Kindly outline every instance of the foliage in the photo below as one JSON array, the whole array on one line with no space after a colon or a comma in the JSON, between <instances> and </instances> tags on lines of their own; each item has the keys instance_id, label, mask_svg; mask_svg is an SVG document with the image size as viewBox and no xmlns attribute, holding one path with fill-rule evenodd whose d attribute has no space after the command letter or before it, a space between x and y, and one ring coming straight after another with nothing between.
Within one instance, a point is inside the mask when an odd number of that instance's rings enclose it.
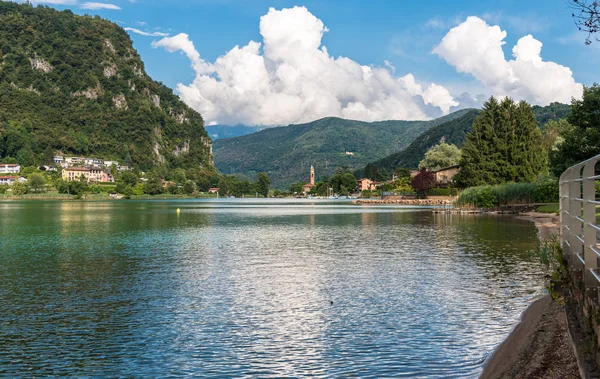
<instances>
[{"instance_id":1,"label":"foliage","mask_svg":"<svg viewBox=\"0 0 600 379\"><path fill-rule=\"evenodd\" d=\"M564 301L561 287L568 282L570 277L567 262L564 258L559 235L554 234L538 242L536 248L529 253L534 256L535 256L551 275L551 278L546 286L553 300Z\"/></svg>"},{"instance_id":2,"label":"foliage","mask_svg":"<svg viewBox=\"0 0 600 379\"><path fill-rule=\"evenodd\" d=\"M533 105L533 108L537 122L542 129L546 129L546 124L551 121L556 121L563 120L567 118L570 112L571 108L569 104L565 104L554 102L546 106Z\"/></svg>"},{"instance_id":3,"label":"foliage","mask_svg":"<svg viewBox=\"0 0 600 379\"><path fill-rule=\"evenodd\" d=\"M41 193L41 192L45 192L46 188L46 180L43 174L37 173L35 173L28 176L28 183L32 192Z\"/></svg>"},{"instance_id":4,"label":"foliage","mask_svg":"<svg viewBox=\"0 0 600 379\"><path fill-rule=\"evenodd\" d=\"M50 163L54 152L59 151L65 154L96 156L112 159L147 170L163 164L171 168L210 166L210 141L203 127L202 116L186 105L168 87L152 80L144 73L144 66L127 33L115 24L97 17L75 15L70 11L59 11L46 7L0 1L0 159L13 158L24 167ZM112 100L123 95L128 107L118 109ZM34 60L46 67L45 71L33 67ZM115 75L105 75L105 69L114 70Z\"/></svg>"},{"instance_id":5,"label":"foliage","mask_svg":"<svg viewBox=\"0 0 600 379\"><path fill-rule=\"evenodd\" d=\"M567 120L573 127L564 134L564 141L558 146L558 150L550 153L551 165L554 175L559 176L569 167L594 156L600 154L600 118L598 115L600 108L600 85L596 84L590 87L584 87L583 99L579 100L573 99L571 106L572 109Z\"/></svg>"},{"instance_id":6,"label":"foliage","mask_svg":"<svg viewBox=\"0 0 600 379\"><path fill-rule=\"evenodd\" d=\"M56 185L58 192L62 194L69 194L77 196L81 196L87 189L87 185L81 181L67 181L59 180Z\"/></svg>"},{"instance_id":7,"label":"foliage","mask_svg":"<svg viewBox=\"0 0 600 379\"><path fill-rule=\"evenodd\" d=\"M252 177L261 171L268 172L274 187L286 188L293 182L307 182L309 165L314 165L318 179L324 176L332 176L339 167L346 167L352 171L363 167L367 164L406 147L421 134L432 127L463 116L468 110L461 110L450 115L429 121L401 121L363 122L330 117L299 125L292 125L284 127L270 128L251 134L234 138L220 139L214 142L215 165L222 173L242 175ZM390 173L398 165L385 168ZM353 152L355 155L346 155L345 151ZM438 139L428 147L438 142Z\"/></svg>"},{"instance_id":8,"label":"foliage","mask_svg":"<svg viewBox=\"0 0 600 379\"><path fill-rule=\"evenodd\" d=\"M543 150L541 132L537 124L533 110L529 104L523 101L517 104L512 99L506 98L500 103L493 97L484 104L484 108L475 121L462 149L462 155L460 163L460 172L454 177L458 185L463 187L490 184L498 184L509 181L522 182L531 182L541 173L547 169L547 156Z\"/></svg>"},{"instance_id":9,"label":"foliage","mask_svg":"<svg viewBox=\"0 0 600 379\"><path fill-rule=\"evenodd\" d=\"M400 195L415 195L416 193L411 185L412 177L411 179L410 174L408 177L404 176L394 182L394 192Z\"/></svg>"},{"instance_id":10,"label":"foliage","mask_svg":"<svg viewBox=\"0 0 600 379\"><path fill-rule=\"evenodd\" d=\"M7 185L0 185L0 194L5 194L9 188L9 186Z\"/></svg>"},{"instance_id":11,"label":"foliage","mask_svg":"<svg viewBox=\"0 0 600 379\"><path fill-rule=\"evenodd\" d=\"M495 186L481 186L468 188L461 192L457 201L457 206L472 206L480 208L489 208L501 205L528 204L535 203L548 203L557 202L559 197L559 193L558 180L551 178L546 178L532 183L520 183L510 182Z\"/></svg>"},{"instance_id":12,"label":"foliage","mask_svg":"<svg viewBox=\"0 0 600 379\"><path fill-rule=\"evenodd\" d=\"M267 174L262 172L258 174L256 188L257 186L257 192L261 194L264 198L268 197L269 189L271 183L269 178Z\"/></svg>"},{"instance_id":13,"label":"foliage","mask_svg":"<svg viewBox=\"0 0 600 379\"><path fill-rule=\"evenodd\" d=\"M16 196L24 195L30 192L30 188L28 184L23 182L15 181L11 186L11 191L13 195L18 195Z\"/></svg>"},{"instance_id":14,"label":"foliage","mask_svg":"<svg viewBox=\"0 0 600 379\"><path fill-rule=\"evenodd\" d=\"M187 180L183 186L183 188L182 188L184 193L190 195L194 194L197 190L197 187L195 182L191 180Z\"/></svg>"},{"instance_id":15,"label":"foliage","mask_svg":"<svg viewBox=\"0 0 600 379\"><path fill-rule=\"evenodd\" d=\"M420 194L424 195L425 191L430 189L436 186L435 176L433 173L429 172L425 169L421 169L421 171L412 179L411 184L412 188L419 192Z\"/></svg>"},{"instance_id":16,"label":"foliage","mask_svg":"<svg viewBox=\"0 0 600 379\"><path fill-rule=\"evenodd\" d=\"M554 203L559 201L560 194L559 183L557 179L551 178L546 178L536 182L533 191L533 198L536 203Z\"/></svg>"},{"instance_id":17,"label":"foliage","mask_svg":"<svg viewBox=\"0 0 600 379\"><path fill-rule=\"evenodd\" d=\"M425 153L425 157L419 164L420 169L424 168L430 171L434 171L448 167L458 165L461 155L460 149L455 145L442 142L434 146Z\"/></svg>"},{"instance_id":18,"label":"foliage","mask_svg":"<svg viewBox=\"0 0 600 379\"><path fill-rule=\"evenodd\" d=\"M590 45L592 42L592 38L593 38L600 42L600 38L597 33L600 32L600 3L596 0L586 1L588 0L569 0L568 4L574 11L572 15L579 30L588 34L585 40L585 45Z\"/></svg>"},{"instance_id":19,"label":"foliage","mask_svg":"<svg viewBox=\"0 0 600 379\"><path fill-rule=\"evenodd\" d=\"M492 190L492 186L480 186L468 188L461 192L456 202L456 206L470 206L480 208L491 208L497 205L498 200Z\"/></svg>"}]
</instances>

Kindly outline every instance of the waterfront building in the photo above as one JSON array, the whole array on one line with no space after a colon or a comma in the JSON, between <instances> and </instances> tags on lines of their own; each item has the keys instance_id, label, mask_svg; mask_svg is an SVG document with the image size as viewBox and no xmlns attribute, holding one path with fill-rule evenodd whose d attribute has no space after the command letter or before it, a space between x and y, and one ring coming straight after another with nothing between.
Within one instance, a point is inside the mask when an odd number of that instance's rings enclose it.
<instances>
[{"instance_id":1,"label":"waterfront building","mask_svg":"<svg viewBox=\"0 0 600 379\"><path fill-rule=\"evenodd\" d=\"M23 178L25 177L15 176L0 176L0 185L9 185L9 186L15 183L16 182L27 182L27 179Z\"/></svg>"},{"instance_id":2,"label":"waterfront building","mask_svg":"<svg viewBox=\"0 0 600 379\"><path fill-rule=\"evenodd\" d=\"M215 187L211 188L209 188L208 193L217 193L219 192L219 188Z\"/></svg>"},{"instance_id":3,"label":"waterfront building","mask_svg":"<svg viewBox=\"0 0 600 379\"><path fill-rule=\"evenodd\" d=\"M367 190L371 191L375 190L382 184L381 182L373 181L372 179L366 178L362 178L358 180L358 186L360 191L364 191Z\"/></svg>"},{"instance_id":4,"label":"waterfront building","mask_svg":"<svg viewBox=\"0 0 600 379\"><path fill-rule=\"evenodd\" d=\"M0 174L14 174L19 173L21 169L20 165L16 164L10 164L0 163Z\"/></svg>"}]
</instances>

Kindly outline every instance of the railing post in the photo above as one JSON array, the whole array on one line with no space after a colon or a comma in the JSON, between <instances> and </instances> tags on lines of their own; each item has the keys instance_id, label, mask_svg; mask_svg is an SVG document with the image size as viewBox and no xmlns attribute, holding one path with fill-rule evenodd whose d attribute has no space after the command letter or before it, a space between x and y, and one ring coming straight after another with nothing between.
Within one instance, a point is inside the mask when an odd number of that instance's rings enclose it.
<instances>
[{"instance_id":1,"label":"railing post","mask_svg":"<svg viewBox=\"0 0 600 379\"><path fill-rule=\"evenodd\" d=\"M585 164L583 171L583 189L584 231L583 235L584 243L585 277L586 288L598 286L598 282L593 274L597 268L597 256L593 249L596 245L596 229L592 226L596 224L596 205L591 201L595 201L595 172L596 158Z\"/></svg>"},{"instance_id":2,"label":"railing post","mask_svg":"<svg viewBox=\"0 0 600 379\"><path fill-rule=\"evenodd\" d=\"M568 224L570 232L570 237L569 241L571 253L572 254L571 261L574 269L585 269L585 268L581 261L583 258L583 241L580 239L582 234L582 221L580 220L582 215L582 208L581 173L581 165L577 165L572 168L569 177L569 213Z\"/></svg>"}]
</instances>

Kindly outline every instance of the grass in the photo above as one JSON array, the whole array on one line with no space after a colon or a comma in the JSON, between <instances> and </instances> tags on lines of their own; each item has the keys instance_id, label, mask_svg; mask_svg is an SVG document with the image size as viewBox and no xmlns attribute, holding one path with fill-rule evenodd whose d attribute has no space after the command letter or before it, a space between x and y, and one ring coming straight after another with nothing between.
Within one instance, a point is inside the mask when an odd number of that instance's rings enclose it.
<instances>
[{"instance_id":1,"label":"grass","mask_svg":"<svg viewBox=\"0 0 600 379\"><path fill-rule=\"evenodd\" d=\"M553 213L558 214L560 209L560 205L557 203L552 203L554 204L549 204L543 205L537 208L536 210L537 212L546 213Z\"/></svg>"}]
</instances>

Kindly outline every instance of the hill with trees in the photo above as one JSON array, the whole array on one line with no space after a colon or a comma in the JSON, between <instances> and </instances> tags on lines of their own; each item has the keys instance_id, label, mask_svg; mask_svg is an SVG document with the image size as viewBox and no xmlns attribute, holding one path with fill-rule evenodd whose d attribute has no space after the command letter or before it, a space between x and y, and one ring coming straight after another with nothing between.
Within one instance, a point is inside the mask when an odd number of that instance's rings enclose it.
<instances>
[{"instance_id":1,"label":"hill with trees","mask_svg":"<svg viewBox=\"0 0 600 379\"><path fill-rule=\"evenodd\" d=\"M442 141L449 144L453 144L461 148L464 143L466 136L472 129L472 125L480 111L478 110L471 110L460 117L431 128L414 140L406 149L396 152L377 161L371 162L368 166L355 172L357 176L381 172L388 173L392 173L397 167L405 167L413 169L417 169L420 161L425 157L425 153L434 146ZM572 106L558 103L553 103L548 106L533 106L533 111L538 125L543 129L548 122L562 120L568 117Z\"/></svg>"},{"instance_id":2,"label":"hill with trees","mask_svg":"<svg viewBox=\"0 0 600 379\"><path fill-rule=\"evenodd\" d=\"M434 120L424 121L400 121L364 122L330 117L304 124L266 129L259 132L234 138L220 139L214 142L215 166L224 174L240 174L250 177L255 176L257 172L263 171L267 173L275 187L286 188L293 182L307 181L309 166L314 165L318 177L331 176L339 169L355 170L370 162L407 147L414 139L431 128L461 118L474 111L470 110L462 110Z\"/></svg>"},{"instance_id":3,"label":"hill with trees","mask_svg":"<svg viewBox=\"0 0 600 379\"><path fill-rule=\"evenodd\" d=\"M212 166L211 141L204 128L201 115L187 106L166 86L153 80L145 73L144 66L128 35L120 26L99 17L79 16L68 10L60 11L47 7L0 1L0 159L14 158L23 166L29 166L50 163L55 152L59 151L65 154L95 156L126 163L145 171L156 167L187 168Z\"/></svg>"}]
</instances>

